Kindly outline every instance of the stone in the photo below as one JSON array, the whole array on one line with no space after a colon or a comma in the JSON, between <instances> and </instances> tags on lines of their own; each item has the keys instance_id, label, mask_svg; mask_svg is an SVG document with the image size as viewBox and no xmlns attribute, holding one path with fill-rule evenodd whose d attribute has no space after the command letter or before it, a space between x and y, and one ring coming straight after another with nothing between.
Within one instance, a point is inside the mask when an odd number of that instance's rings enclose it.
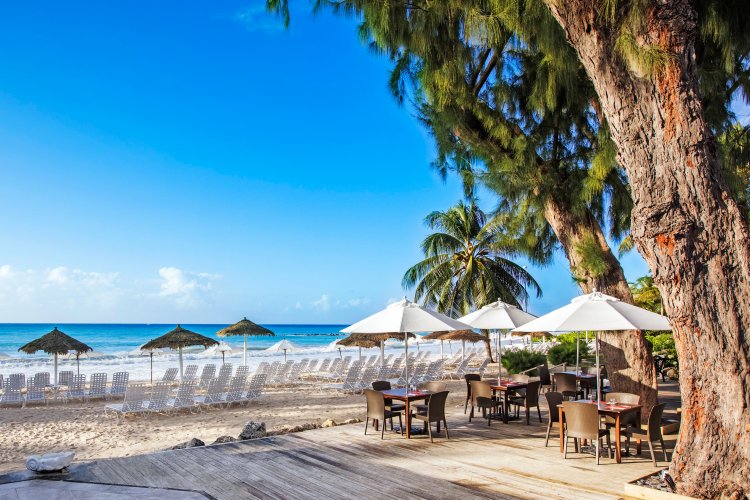
<instances>
[{"instance_id":1,"label":"stone","mask_svg":"<svg viewBox=\"0 0 750 500\"><path fill-rule=\"evenodd\" d=\"M181 443L171 448L173 450L183 449L195 447L205 446L205 443L201 440L197 438L194 438L186 442Z\"/></svg>"},{"instance_id":2,"label":"stone","mask_svg":"<svg viewBox=\"0 0 750 500\"><path fill-rule=\"evenodd\" d=\"M262 422L258 422L250 421L246 423L238 437L239 440L246 440L251 439L262 438L267 436L266 425Z\"/></svg>"},{"instance_id":3,"label":"stone","mask_svg":"<svg viewBox=\"0 0 750 500\"><path fill-rule=\"evenodd\" d=\"M231 436L225 435L226 436L221 436L216 439L212 444L219 444L235 442L237 439Z\"/></svg>"},{"instance_id":4,"label":"stone","mask_svg":"<svg viewBox=\"0 0 750 500\"><path fill-rule=\"evenodd\" d=\"M73 460L76 453L72 451L67 452L51 453L41 455L33 455L26 458L26 469L37 472L42 472L59 471L69 466Z\"/></svg>"},{"instance_id":5,"label":"stone","mask_svg":"<svg viewBox=\"0 0 750 500\"><path fill-rule=\"evenodd\" d=\"M327 420L323 422L322 427L325 428L333 427L337 425L335 421L331 419L327 419Z\"/></svg>"},{"instance_id":6,"label":"stone","mask_svg":"<svg viewBox=\"0 0 750 500\"><path fill-rule=\"evenodd\" d=\"M344 425L360 423L362 422L362 420L358 418L351 418L346 420L341 424Z\"/></svg>"}]
</instances>

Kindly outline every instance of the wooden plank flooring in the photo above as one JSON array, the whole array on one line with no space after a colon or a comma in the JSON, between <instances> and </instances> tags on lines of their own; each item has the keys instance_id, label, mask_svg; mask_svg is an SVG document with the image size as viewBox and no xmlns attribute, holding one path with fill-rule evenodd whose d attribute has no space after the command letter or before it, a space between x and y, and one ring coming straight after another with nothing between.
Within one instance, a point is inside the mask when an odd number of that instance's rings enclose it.
<instances>
[{"instance_id":1,"label":"wooden plank flooring","mask_svg":"<svg viewBox=\"0 0 750 500\"><path fill-rule=\"evenodd\" d=\"M374 498L392 499L415 498L572 498L622 498L624 483L655 470L646 454L639 457L624 457L621 465L605 458L598 467L591 455L569 454L569 459L563 460L559 452L556 431L546 449L544 445L545 425L532 418L532 426L518 421L507 424L495 421L490 428L481 418L469 423L455 397L448 408L451 439L446 439L443 432L433 445L426 436L416 436L408 442L398 434L386 432L386 439L381 441L379 433L363 434L364 424L356 424L249 441L91 462L73 470L67 479L78 481L183 489L199 491L218 499L253 498L265 499ZM675 437L671 436L667 444L670 450ZM546 409L543 404L543 416L546 422Z\"/></svg>"}]
</instances>

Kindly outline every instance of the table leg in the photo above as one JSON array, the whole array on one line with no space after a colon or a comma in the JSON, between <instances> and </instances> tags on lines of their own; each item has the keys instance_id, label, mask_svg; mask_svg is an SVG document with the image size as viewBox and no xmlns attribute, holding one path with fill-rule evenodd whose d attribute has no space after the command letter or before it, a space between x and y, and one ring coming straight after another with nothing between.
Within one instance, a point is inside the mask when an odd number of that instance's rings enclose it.
<instances>
[{"instance_id":1,"label":"table leg","mask_svg":"<svg viewBox=\"0 0 750 500\"><path fill-rule=\"evenodd\" d=\"M503 420L505 424L509 424L509 414L508 416L509 409L509 405L508 392L510 392L506 389L507 390L503 391L504 395L504 409Z\"/></svg>"},{"instance_id":2,"label":"table leg","mask_svg":"<svg viewBox=\"0 0 750 500\"><path fill-rule=\"evenodd\" d=\"M564 415L563 408L559 408L559 417L558 424L559 428L560 446L560 452L563 453L564 449L564 427L563 429L564 421Z\"/></svg>"},{"instance_id":3,"label":"table leg","mask_svg":"<svg viewBox=\"0 0 750 500\"><path fill-rule=\"evenodd\" d=\"M621 451L620 447L621 441L620 418L620 414L618 413L615 418L615 457L617 463L621 463Z\"/></svg>"},{"instance_id":4,"label":"table leg","mask_svg":"<svg viewBox=\"0 0 750 500\"><path fill-rule=\"evenodd\" d=\"M411 430L410 413L410 403L408 399L408 397L405 402L405 418L404 418L406 429L406 438L409 439L410 437Z\"/></svg>"},{"instance_id":5,"label":"table leg","mask_svg":"<svg viewBox=\"0 0 750 500\"><path fill-rule=\"evenodd\" d=\"M639 436L636 440L636 454L640 456L642 448L641 445L641 439ZM637 423L637 427L640 431L642 423L641 416L641 411L639 410L638 409L636 423Z\"/></svg>"}]
</instances>

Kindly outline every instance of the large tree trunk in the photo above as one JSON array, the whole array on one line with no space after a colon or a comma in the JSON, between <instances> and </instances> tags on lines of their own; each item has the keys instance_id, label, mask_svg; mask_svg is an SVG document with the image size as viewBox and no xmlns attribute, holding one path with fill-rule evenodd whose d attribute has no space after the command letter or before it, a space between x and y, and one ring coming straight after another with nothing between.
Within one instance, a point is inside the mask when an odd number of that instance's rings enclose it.
<instances>
[{"instance_id":1,"label":"large tree trunk","mask_svg":"<svg viewBox=\"0 0 750 500\"><path fill-rule=\"evenodd\" d=\"M700 105L694 47L697 29L697 15L690 1L650 2L646 14L646 32L639 35L639 42L660 46L672 58L651 76L643 76L627 67L614 48L614 27L602 25L605 17L595 10L600 3L589 0L545 0L575 49L594 84L618 150L619 160L628 173L634 204L631 230L638 248L650 266L673 325L679 360L683 418L679 439L670 469L681 493L703 497L750 495L750 347L746 333L750 322L750 242L748 228L723 179L713 137Z\"/></svg>"},{"instance_id":2,"label":"large tree trunk","mask_svg":"<svg viewBox=\"0 0 750 500\"><path fill-rule=\"evenodd\" d=\"M612 253L598 222L590 212L579 215L574 213L560 201L549 199L545 206L545 217L555 232L567 257L573 275L584 292L589 293L595 289L629 303L633 303L632 295L619 262ZM639 394L647 413L657 400L657 379L650 345L639 330L625 332L600 332L600 348L604 357L610 382L615 391ZM580 251L581 245L596 243L602 260L606 264L606 268L595 274L585 265Z\"/></svg>"}]
</instances>

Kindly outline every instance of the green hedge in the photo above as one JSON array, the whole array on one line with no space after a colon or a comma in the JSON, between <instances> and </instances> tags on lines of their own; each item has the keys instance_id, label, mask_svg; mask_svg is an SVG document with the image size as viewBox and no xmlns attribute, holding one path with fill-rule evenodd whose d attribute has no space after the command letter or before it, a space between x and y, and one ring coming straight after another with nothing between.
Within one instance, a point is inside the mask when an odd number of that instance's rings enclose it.
<instances>
[{"instance_id":1,"label":"green hedge","mask_svg":"<svg viewBox=\"0 0 750 500\"><path fill-rule=\"evenodd\" d=\"M574 364L576 363L576 344L574 343L565 342L554 346L548 350L548 355L549 361L551 365L555 365L563 363ZM585 342L581 341L580 345L579 358L581 359L585 357L589 354L589 347Z\"/></svg>"},{"instance_id":2,"label":"green hedge","mask_svg":"<svg viewBox=\"0 0 750 500\"><path fill-rule=\"evenodd\" d=\"M520 349L504 352L502 354L502 366L511 374L519 373L534 367L544 364L546 360L546 356L538 352L525 349Z\"/></svg>"}]
</instances>

